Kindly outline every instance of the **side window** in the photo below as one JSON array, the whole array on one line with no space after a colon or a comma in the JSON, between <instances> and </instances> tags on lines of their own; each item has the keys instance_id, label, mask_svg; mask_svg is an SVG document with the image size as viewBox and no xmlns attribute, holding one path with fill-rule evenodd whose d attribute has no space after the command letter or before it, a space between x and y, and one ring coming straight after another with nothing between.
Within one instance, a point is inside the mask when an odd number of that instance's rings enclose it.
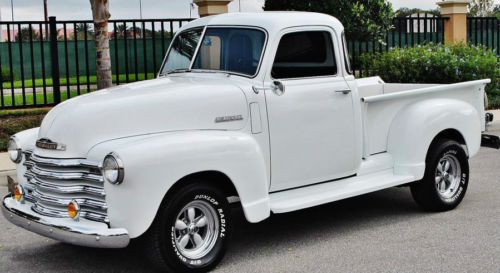
<instances>
[{"instance_id":1,"label":"side window","mask_svg":"<svg viewBox=\"0 0 500 273\"><path fill-rule=\"evenodd\" d=\"M283 36L279 44L276 56L274 62L271 74L273 78L277 79L296 78L322 76L337 75L337 64L333 48L333 44L331 34L326 31L305 31L303 32L296 32L287 34Z\"/></svg>"}]
</instances>

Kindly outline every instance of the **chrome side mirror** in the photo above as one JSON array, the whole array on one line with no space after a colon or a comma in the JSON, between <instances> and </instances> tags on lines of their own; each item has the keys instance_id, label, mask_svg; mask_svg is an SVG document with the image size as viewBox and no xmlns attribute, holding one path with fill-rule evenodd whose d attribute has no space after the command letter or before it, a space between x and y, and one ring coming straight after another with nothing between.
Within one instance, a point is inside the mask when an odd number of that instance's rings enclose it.
<instances>
[{"instance_id":1,"label":"chrome side mirror","mask_svg":"<svg viewBox=\"0 0 500 273\"><path fill-rule=\"evenodd\" d=\"M273 81L272 87L272 91L277 95L280 96L284 94L285 92L285 87L282 82L278 81Z\"/></svg>"}]
</instances>

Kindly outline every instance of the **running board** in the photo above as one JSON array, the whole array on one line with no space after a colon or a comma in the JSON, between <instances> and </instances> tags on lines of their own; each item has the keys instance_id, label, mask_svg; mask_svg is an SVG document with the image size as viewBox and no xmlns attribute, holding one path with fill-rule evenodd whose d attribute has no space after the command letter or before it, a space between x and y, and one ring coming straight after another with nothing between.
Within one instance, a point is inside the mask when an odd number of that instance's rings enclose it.
<instances>
[{"instance_id":1,"label":"running board","mask_svg":"<svg viewBox=\"0 0 500 273\"><path fill-rule=\"evenodd\" d=\"M383 171L362 176L357 176L335 181L274 193L270 194L270 199L271 211L274 213L284 213L324 204L384 189L404 184L415 181L413 176L394 175L392 169Z\"/></svg>"}]
</instances>

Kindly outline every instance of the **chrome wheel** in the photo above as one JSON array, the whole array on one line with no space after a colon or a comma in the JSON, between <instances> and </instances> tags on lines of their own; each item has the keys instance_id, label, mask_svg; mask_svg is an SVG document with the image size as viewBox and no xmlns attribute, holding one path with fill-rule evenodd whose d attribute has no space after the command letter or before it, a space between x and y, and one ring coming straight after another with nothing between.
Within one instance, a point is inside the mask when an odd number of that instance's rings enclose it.
<instances>
[{"instance_id":1,"label":"chrome wheel","mask_svg":"<svg viewBox=\"0 0 500 273\"><path fill-rule=\"evenodd\" d=\"M175 243L177 248L182 255L189 259L196 260L204 257L212 250L218 239L219 227L219 223L217 213L213 207L205 201L195 200L186 205L179 213L174 224L175 234Z\"/></svg>"},{"instance_id":2,"label":"chrome wheel","mask_svg":"<svg viewBox=\"0 0 500 273\"><path fill-rule=\"evenodd\" d=\"M453 197L459 189L461 177L461 167L458 159L453 155L447 154L440 160L437 166L435 173L435 184L439 194L446 199Z\"/></svg>"}]
</instances>

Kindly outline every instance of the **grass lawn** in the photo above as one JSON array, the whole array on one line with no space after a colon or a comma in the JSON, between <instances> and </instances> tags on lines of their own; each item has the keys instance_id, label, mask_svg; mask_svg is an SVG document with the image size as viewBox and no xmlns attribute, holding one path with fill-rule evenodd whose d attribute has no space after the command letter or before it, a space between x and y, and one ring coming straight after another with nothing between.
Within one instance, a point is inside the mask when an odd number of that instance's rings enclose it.
<instances>
[{"instance_id":1,"label":"grass lawn","mask_svg":"<svg viewBox=\"0 0 500 273\"><path fill-rule=\"evenodd\" d=\"M129 81L132 82L145 80L145 75L140 73L136 79L136 74L129 74ZM25 79L24 84L25 88L33 88L33 81L30 79ZM35 87L43 87L43 79L35 79L34 84ZM80 85L87 85L87 76L79 76ZM61 88L64 89L64 86L67 86L67 80L63 75L60 79ZM70 77L69 81L69 85L73 86L77 85L77 77ZM97 79L95 75L93 76L89 76L89 84L97 84ZM17 88L22 88L22 81L17 79L14 83L14 88L19 89ZM120 74L118 77L121 83L126 83L126 74ZM11 89L11 82L3 82L3 89ZM46 86L53 86L52 78L47 78L46 81ZM148 73L147 78L151 79L155 78L156 74L154 73ZM112 75L113 82L116 82L116 75Z\"/></svg>"},{"instance_id":2,"label":"grass lawn","mask_svg":"<svg viewBox=\"0 0 500 273\"><path fill-rule=\"evenodd\" d=\"M18 132L35 127L39 127L45 115L51 108L37 108L39 109L19 110L0 110L0 152L3 152L7 150L7 147L10 136Z\"/></svg>"},{"instance_id":3,"label":"grass lawn","mask_svg":"<svg viewBox=\"0 0 500 273\"><path fill-rule=\"evenodd\" d=\"M37 93L36 96L36 104L35 103L35 96L32 94L26 94L25 98L26 102L25 105L40 105L40 107L44 105L45 104L44 97L43 93ZM14 99L15 97L15 105L24 105L23 101L23 97L22 94L15 94ZM12 106L12 96L8 95L7 95L5 96L4 97L4 105L8 106ZM47 104L51 104L54 102L53 93L51 92L47 92L46 98ZM64 101L68 99L67 92L65 91L61 91L61 101ZM78 96L78 95L77 91L70 91L70 98L72 98ZM81 92L81 94L85 94L88 92Z\"/></svg>"}]
</instances>

